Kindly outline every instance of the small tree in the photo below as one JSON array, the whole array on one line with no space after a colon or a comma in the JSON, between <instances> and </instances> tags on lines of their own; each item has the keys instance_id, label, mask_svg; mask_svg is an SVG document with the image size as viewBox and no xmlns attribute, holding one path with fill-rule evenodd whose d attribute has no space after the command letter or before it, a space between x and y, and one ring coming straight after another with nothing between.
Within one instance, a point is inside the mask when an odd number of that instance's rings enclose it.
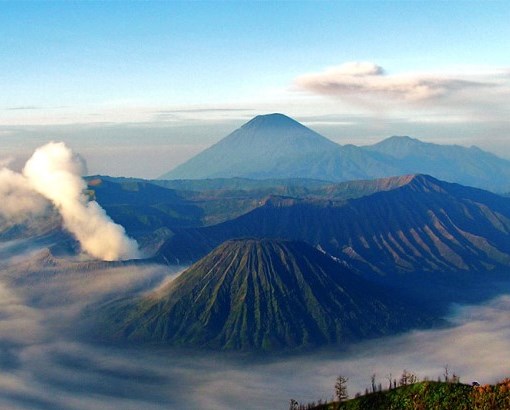
<instances>
[{"instance_id":1,"label":"small tree","mask_svg":"<svg viewBox=\"0 0 510 410\"><path fill-rule=\"evenodd\" d=\"M294 399L290 399L289 404L289 410L298 410L299 406L299 403Z\"/></svg>"},{"instance_id":2,"label":"small tree","mask_svg":"<svg viewBox=\"0 0 510 410\"><path fill-rule=\"evenodd\" d=\"M388 389L391 390L392 388L392 380L393 378L391 373L389 373L386 377L388 381L389 385Z\"/></svg>"},{"instance_id":3,"label":"small tree","mask_svg":"<svg viewBox=\"0 0 510 410\"><path fill-rule=\"evenodd\" d=\"M408 385L408 373L406 369L404 369L400 379L399 381L399 385L401 386L405 386Z\"/></svg>"},{"instance_id":4,"label":"small tree","mask_svg":"<svg viewBox=\"0 0 510 410\"><path fill-rule=\"evenodd\" d=\"M444 379L445 382L449 382L449 368L447 363L444 367L444 371L443 375Z\"/></svg>"},{"instance_id":5,"label":"small tree","mask_svg":"<svg viewBox=\"0 0 510 410\"><path fill-rule=\"evenodd\" d=\"M401 376L399 383L400 386L404 386L413 384L417 382L418 380L417 376L414 374L404 369L404 370Z\"/></svg>"},{"instance_id":6,"label":"small tree","mask_svg":"<svg viewBox=\"0 0 510 410\"><path fill-rule=\"evenodd\" d=\"M342 402L348 399L347 385L348 379L347 377L340 375L339 375L336 380L335 386L335 394L339 402Z\"/></svg>"}]
</instances>

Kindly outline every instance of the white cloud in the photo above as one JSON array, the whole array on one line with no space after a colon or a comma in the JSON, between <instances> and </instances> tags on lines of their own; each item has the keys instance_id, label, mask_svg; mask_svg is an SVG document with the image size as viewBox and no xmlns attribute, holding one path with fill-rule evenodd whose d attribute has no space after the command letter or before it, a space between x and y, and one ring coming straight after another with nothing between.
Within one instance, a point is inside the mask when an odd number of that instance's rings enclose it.
<instances>
[{"instance_id":1,"label":"white cloud","mask_svg":"<svg viewBox=\"0 0 510 410\"><path fill-rule=\"evenodd\" d=\"M321 72L305 74L295 79L295 84L298 89L307 91L315 94L332 96L349 100L357 100L374 102L374 98L386 102L427 103L461 95L465 92L490 93L500 92L502 88L508 93L510 77L508 70L503 70L450 73L417 73L389 74L380 66L370 62L351 62L328 68Z\"/></svg>"}]
</instances>

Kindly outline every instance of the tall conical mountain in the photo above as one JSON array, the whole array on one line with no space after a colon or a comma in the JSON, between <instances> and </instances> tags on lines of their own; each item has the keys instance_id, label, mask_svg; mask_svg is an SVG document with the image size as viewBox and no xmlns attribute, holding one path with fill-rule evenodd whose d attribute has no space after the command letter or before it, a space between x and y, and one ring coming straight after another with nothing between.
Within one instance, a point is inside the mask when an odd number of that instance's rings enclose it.
<instances>
[{"instance_id":1,"label":"tall conical mountain","mask_svg":"<svg viewBox=\"0 0 510 410\"><path fill-rule=\"evenodd\" d=\"M498 157L475 147L464 147L456 145L443 145L427 143L408 137L392 137L371 146L339 145L331 141L283 114L270 114L257 116L237 130L217 143L161 177L163 179L192 179L240 177L257 179L274 178L309 178L336 182L354 180L379 178L417 173L428 174L446 181L459 183L499 192L510 192L510 161Z\"/></svg>"},{"instance_id":2,"label":"tall conical mountain","mask_svg":"<svg viewBox=\"0 0 510 410\"><path fill-rule=\"evenodd\" d=\"M111 303L102 308L103 323L99 328L107 330L109 337L190 347L205 347L218 349L255 350L269 350L306 347L348 341L394 333L411 327L430 324L432 319L422 313L418 314L412 307L363 280L341 263L305 243L274 240L258 240L248 239L228 241L195 264L167 286L149 295L133 300L127 299Z\"/></svg>"},{"instance_id":3,"label":"tall conical mountain","mask_svg":"<svg viewBox=\"0 0 510 410\"><path fill-rule=\"evenodd\" d=\"M343 147L324 137L285 115L277 113L257 116L217 143L161 177L161 179L192 179L240 177L260 179L265 178L292 178L337 179L355 179L364 177L368 169L375 167L381 168L390 175L394 171L390 164L383 164L378 161L379 154L365 151L353 146Z\"/></svg>"},{"instance_id":4,"label":"tall conical mountain","mask_svg":"<svg viewBox=\"0 0 510 410\"><path fill-rule=\"evenodd\" d=\"M273 114L257 116L220 141L170 172L164 175L161 179L191 179L246 176L255 177L277 171L278 164L294 159L296 163L303 160L306 155L337 149L337 145L294 120L282 114Z\"/></svg>"}]
</instances>

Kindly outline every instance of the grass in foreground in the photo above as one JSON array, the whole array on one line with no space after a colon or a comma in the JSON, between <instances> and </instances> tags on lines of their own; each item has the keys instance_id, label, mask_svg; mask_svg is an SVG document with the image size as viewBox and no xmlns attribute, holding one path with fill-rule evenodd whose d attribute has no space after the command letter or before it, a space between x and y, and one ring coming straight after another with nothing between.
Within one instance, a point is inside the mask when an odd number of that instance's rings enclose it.
<instances>
[{"instance_id":1,"label":"grass in foreground","mask_svg":"<svg viewBox=\"0 0 510 410\"><path fill-rule=\"evenodd\" d=\"M473 386L456 382L430 381L418 382L388 390L369 393L349 400L326 403L320 402L316 403L300 404L291 399L290 410L417 410L495 410L510 409L510 377L494 385Z\"/></svg>"}]
</instances>

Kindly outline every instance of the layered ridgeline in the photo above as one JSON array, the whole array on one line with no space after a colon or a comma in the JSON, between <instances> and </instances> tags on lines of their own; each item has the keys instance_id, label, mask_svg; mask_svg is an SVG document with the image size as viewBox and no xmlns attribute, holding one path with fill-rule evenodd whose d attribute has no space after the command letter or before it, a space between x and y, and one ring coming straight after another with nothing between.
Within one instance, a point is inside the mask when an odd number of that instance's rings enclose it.
<instances>
[{"instance_id":1,"label":"layered ridgeline","mask_svg":"<svg viewBox=\"0 0 510 410\"><path fill-rule=\"evenodd\" d=\"M302 242L245 239L226 242L184 272L174 281L151 294L134 299L117 300L102 307L100 311L102 337L181 346L231 350L264 350L297 349L332 343L344 342L390 334L418 326L427 326L433 323L432 319L402 300L381 290L360 278L345 265Z\"/></svg>"},{"instance_id":2,"label":"layered ridgeline","mask_svg":"<svg viewBox=\"0 0 510 410\"><path fill-rule=\"evenodd\" d=\"M338 145L283 114L269 114L256 117L217 143L161 177L163 179L193 179L238 177L251 178L309 178L333 181L345 181L359 179L369 179L416 173L428 174L443 180L500 192L510 192L510 162L475 147L468 148L456 145L442 145L427 143L408 137L392 137L372 146Z\"/></svg>"},{"instance_id":3,"label":"layered ridgeline","mask_svg":"<svg viewBox=\"0 0 510 410\"><path fill-rule=\"evenodd\" d=\"M323 250L336 257L349 258L351 263L363 270L387 274L412 271L445 272L463 271L482 272L507 268L510 264L510 199L477 189L444 182L425 175L412 175L404 177L347 183L334 186L300 197L269 196L260 206L241 216L213 226L176 230L171 238L167 239L159 251L159 257L168 261L181 263L196 260L226 240L240 237L279 238L304 241ZM356 198L343 199L350 195Z\"/></svg>"}]
</instances>

